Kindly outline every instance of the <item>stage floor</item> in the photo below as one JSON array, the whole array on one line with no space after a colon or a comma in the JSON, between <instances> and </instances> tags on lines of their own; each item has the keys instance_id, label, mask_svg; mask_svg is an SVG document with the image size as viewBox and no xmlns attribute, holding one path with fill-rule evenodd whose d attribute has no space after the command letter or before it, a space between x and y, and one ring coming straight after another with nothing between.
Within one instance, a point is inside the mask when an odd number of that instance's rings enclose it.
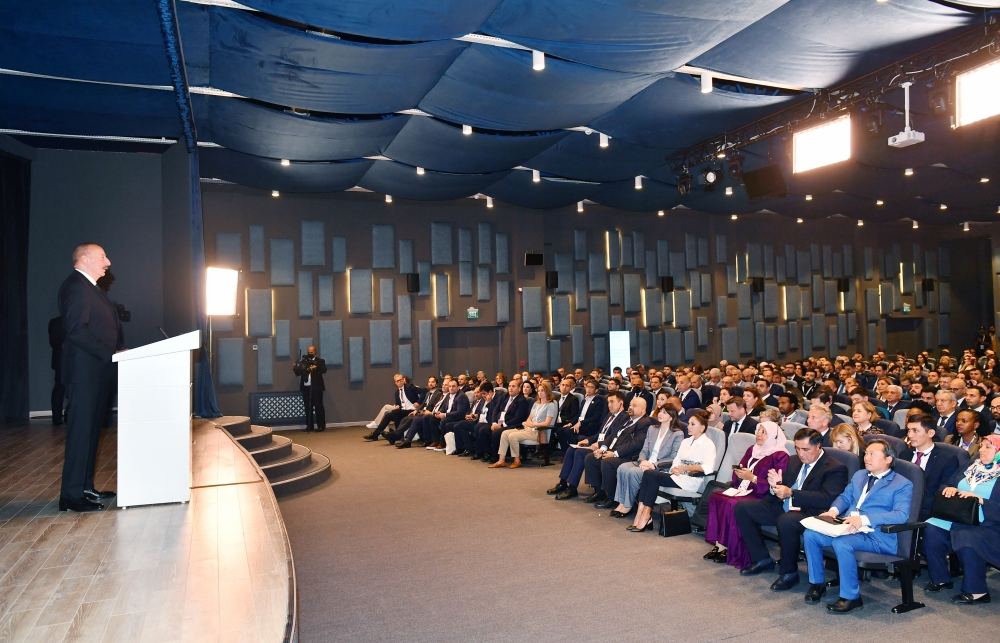
<instances>
[{"instance_id":1,"label":"stage floor","mask_svg":"<svg viewBox=\"0 0 1000 643\"><path fill-rule=\"evenodd\" d=\"M65 428L36 421L25 427L0 428L0 640L163 641L189 640L282 641L295 617L294 576L291 554L281 517L266 479L228 435L210 422L195 420L191 503L117 509L113 504L105 511L85 514L57 511ZM102 435L96 480L98 489L115 489L116 432L111 428Z\"/></svg>"}]
</instances>

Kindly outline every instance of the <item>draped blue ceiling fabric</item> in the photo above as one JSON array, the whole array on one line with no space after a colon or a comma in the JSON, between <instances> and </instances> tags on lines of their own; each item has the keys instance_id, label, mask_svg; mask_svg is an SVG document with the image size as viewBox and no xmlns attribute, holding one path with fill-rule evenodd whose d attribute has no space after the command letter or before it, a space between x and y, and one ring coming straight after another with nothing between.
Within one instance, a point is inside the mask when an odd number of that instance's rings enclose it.
<instances>
[{"instance_id":1,"label":"draped blue ceiling fabric","mask_svg":"<svg viewBox=\"0 0 1000 643\"><path fill-rule=\"evenodd\" d=\"M634 177L664 164L665 150L642 147L617 140L606 148L599 147L598 135L594 134L588 135L582 132L572 132L556 144L526 162L526 166L557 176L588 181L616 181Z\"/></svg>"},{"instance_id":2,"label":"draped blue ceiling fabric","mask_svg":"<svg viewBox=\"0 0 1000 643\"><path fill-rule=\"evenodd\" d=\"M873 7L872 0L796 0L779 9L692 61L692 65L766 81L816 88L828 88L891 63L907 52L926 48L957 30L975 23L977 15L925 0L896 0Z\"/></svg>"},{"instance_id":3,"label":"draped blue ceiling fabric","mask_svg":"<svg viewBox=\"0 0 1000 643\"><path fill-rule=\"evenodd\" d=\"M569 132L559 131L512 135L479 131L467 136L462 134L460 127L433 118L423 117L411 117L382 152L386 156L402 163L442 172L461 173L486 173L506 170L515 167L568 136Z\"/></svg>"},{"instance_id":4,"label":"draped blue ceiling fabric","mask_svg":"<svg viewBox=\"0 0 1000 643\"><path fill-rule=\"evenodd\" d=\"M491 185L481 192L497 199L525 207L539 209L547 209L563 207L588 198L597 189L598 185L591 183L564 181L543 180L537 183L532 182L532 172L515 170L510 172L505 178Z\"/></svg>"},{"instance_id":5,"label":"draped blue ceiling fabric","mask_svg":"<svg viewBox=\"0 0 1000 643\"><path fill-rule=\"evenodd\" d=\"M374 192L389 194L395 197L417 200L447 200L465 197L482 192L485 188L506 176L508 171L479 174L456 174L428 171L423 175L417 175L413 167L391 161L374 161L357 184Z\"/></svg>"},{"instance_id":6,"label":"draped blue ceiling fabric","mask_svg":"<svg viewBox=\"0 0 1000 643\"><path fill-rule=\"evenodd\" d=\"M275 104L342 114L378 114L414 108L466 44L454 40L404 45L376 45L344 41L275 24L246 13L219 9L212 12L211 81L214 87Z\"/></svg>"},{"instance_id":7,"label":"draped blue ceiling fabric","mask_svg":"<svg viewBox=\"0 0 1000 643\"><path fill-rule=\"evenodd\" d=\"M668 209L680 203L681 199L674 184L666 183L657 180L647 179L643 183L643 189L636 191L633 180L601 183L592 193L590 198L603 205L624 210L649 212L661 209Z\"/></svg>"},{"instance_id":8,"label":"draped blue ceiling fabric","mask_svg":"<svg viewBox=\"0 0 1000 643\"><path fill-rule=\"evenodd\" d=\"M200 152L202 177L219 179L266 190L276 189L291 192L317 193L342 191L355 186L374 161L358 160L338 162L323 162L297 163L291 167L282 166L279 159L257 157L222 148L202 148Z\"/></svg>"},{"instance_id":9,"label":"draped blue ceiling fabric","mask_svg":"<svg viewBox=\"0 0 1000 643\"><path fill-rule=\"evenodd\" d=\"M627 73L597 69L559 60L548 60L543 74L532 69L531 52L480 45L469 45L447 70L436 85L420 102L419 107L425 111L450 122L495 130L516 131L548 130L580 126L613 109L660 78L657 74Z\"/></svg>"},{"instance_id":10,"label":"draped blue ceiling fabric","mask_svg":"<svg viewBox=\"0 0 1000 643\"><path fill-rule=\"evenodd\" d=\"M787 0L730 0L718 3L709 3L702 0L598 0L582 3L578 0L504 0L483 26L483 32L568 60L596 67L624 72L663 73L674 70L789 1Z\"/></svg>"},{"instance_id":11,"label":"draped blue ceiling fabric","mask_svg":"<svg viewBox=\"0 0 1000 643\"><path fill-rule=\"evenodd\" d=\"M390 144L411 117L396 114L382 115L372 118L336 118L292 113L288 110L280 110L238 99L205 96L195 97L195 109L200 128L202 140L212 142L237 151L256 156L307 161L346 160L381 154L382 149Z\"/></svg>"},{"instance_id":12,"label":"draped blue ceiling fabric","mask_svg":"<svg viewBox=\"0 0 1000 643\"><path fill-rule=\"evenodd\" d=\"M501 0L244 0L241 4L283 18L344 33L387 40L410 41L443 40L476 32Z\"/></svg>"}]
</instances>

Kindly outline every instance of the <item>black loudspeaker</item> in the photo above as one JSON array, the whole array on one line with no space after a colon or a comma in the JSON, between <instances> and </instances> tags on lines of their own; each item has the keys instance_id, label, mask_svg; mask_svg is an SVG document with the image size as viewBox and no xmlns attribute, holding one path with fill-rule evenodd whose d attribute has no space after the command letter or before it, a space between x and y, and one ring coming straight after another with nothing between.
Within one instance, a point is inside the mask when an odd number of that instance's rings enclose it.
<instances>
[{"instance_id":1,"label":"black loudspeaker","mask_svg":"<svg viewBox=\"0 0 1000 643\"><path fill-rule=\"evenodd\" d=\"M541 253L525 253L524 258L524 266L540 266L544 265L544 255Z\"/></svg>"},{"instance_id":2,"label":"black loudspeaker","mask_svg":"<svg viewBox=\"0 0 1000 643\"><path fill-rule=\"evenodd\" d=\"M559 277L558 272L554 271L546 271L545 276L545 285L547 289L552 290L558 288L559 282Z\"/></svg>"},{"instance_id":3,"label":"black loudspeaker","mask_svg":"<svg viewBox=\"0 0 1000 643\"><path fill-rule=\"evenodd\" d=\"M924 278L922 281L922 291L926 293L927 292L933 292L935 289L935 284L934 279L930 278Z\"/></svg>"},{"instance_id":4,"label":"black loudspeaker","mask_svg":"<svg viewBox=\"0 0 1000 643\"><path fill-rule=\"evenodd\" d=\"M671 276L665 276L661 278L661 288L662 292L673 292L675 288L674 287L674 278Z\"/></svg>"},{"instance_id":5,"label":"black loudspeaker","mask_svg":"<svg viewBox=\"0 0 1000 643\"><path fill-rule=\"evenodd\" d=\"M420 281L418 273L405 273L406 281L407 293L418 293L420 290Z\"/></svg>"},{"instance_id":6,"label":"black loudspeaker","mask_svg":"<svg viewBox=\"0 0 1000 643\"><path fill-rule=\"evenodd\" d=\"M752 171L744 171L743 180L748 197L752 199L770 196L786 196L787 190L779 165L768 165Z\"/></svg>"},{"instance_id":7,"label":"black loudspeaker","mask_svg":"<svg viewBox=\"0 0 1000 643\"><path fill-rule=\"evenodd\" d=\"M838 292L843 293L849 292L850 288L849 278L837 278L837 288Z\"/></svg>"},{"instance_id":8,"label":"black loudspeaker","mask_svg":"<svg viewBox=\"0 0 1000 643\"><path fill-rule=\"evenodd\" d=\"M761 277L755 277L751 279L751 285L752 291L756 293L760 293L764 291L764 279Z\"/></svg>"}]
</instances>

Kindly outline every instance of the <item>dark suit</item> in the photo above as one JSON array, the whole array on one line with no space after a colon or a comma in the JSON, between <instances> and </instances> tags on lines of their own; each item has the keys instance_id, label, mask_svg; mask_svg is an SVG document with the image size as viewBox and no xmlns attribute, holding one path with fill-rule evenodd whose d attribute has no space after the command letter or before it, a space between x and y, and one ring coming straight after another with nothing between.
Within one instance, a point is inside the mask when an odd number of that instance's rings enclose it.
<instances>
[{"instance_id":1,"label":"dark suit","mask_svg":"<svg viewBox=\"0 0 1000 643\"><path fill-rule=\"evenodd\" d=\"M422 398L421 389L410 383L406 383L402 389L396 388L394 392L394 405L401 408L395 409L384 414L382 419L374 433L376 436L380 434L387 428L390 423L394 424L398 427L403 418L411 414L414 411L402 408L403 402L403 393L405 397L415 408L420 404Z\"/></svg>"},{"instance_id":2,"label":"dark suit","mask_svg":"<svg viewBox=\"0 0 1000 643\"><path fill-rule=\"evenodd\" d=\"M566 452L570 444L574 444L583 438L593 442L599 433L607 413L607 399L597 393L592 399L588 406L585 398L578 411L578 415L572 423L580 422L580 430L575 434L572 429L560 428L556 433L561 450ZM581 418L579 414L583 412L586 408L586 414Z\"/></svg>"},{"instance_id":3,"label":"dark suit","mask_svg":"<svg viewBox=\"0 0 1000 643\"><path fill-rule=\"evenodd\" d=\"M710 384L703 384L701 391L702 408L706 407L715 399L719 397L720 393L720 387Z\"/></svg>"},{"instance_id":4,"label":"dark suit","mask_svg":"<svg viewBox=\"0 0 1000 643\"><path fill-rule=\"evenodd\" d=\"M634 388L625 396L625 408L628 409L633 398L638 397L642 397L646 402L646 406L645 413L648 414L653 409L654 401L654 397L652 393L644 388Z\"/></svg>"},{"instance_id":5,"label":"dark suit","mask_svg":"<svg viewBox=\"0 0 1000 643\"><path fill-rule=\"evenodd\" d=\"M955 476L962 468L963 462L946 448L940 448L934 447L926 457L927 461L924 470L924 492L922 497L919 521L926 521L930 516L934 498ZM911 447L899 454L901 459L915 463L914 459L915 453Z\"/></svg>"},{"instance_id":6,"label":"dark suit","mask_svg":"<svg viewBox=\"0 0 1000 643\"><path fill-rule=\"evenodd\" d=\"M779 574L796 573L801 534L805 531L800 522L803 518L816 515L829 509L833 501L849 482L847 468L825 453L813 466L798 490L794 490L792 496L794 504L800 511L785 511L785 502L770 494L758 500L746 500L735 505L734 517L752 562L759 562L769 557L769 552L761 536L760 526L777 526L780 548ZM801 460L793 456L782 476L782 485L792 488L802 469Z\"/></svg>"},{"instance_id":7,"label":"dark suit","mask_svg":"<svg viewBox=\"0 0 1000 643\"><path fill-rule=\"evenodd\" d=\"M702 402L698 395L698 393L692 389L688 389L684 394L678 393L678 396L684 395L681 400L683 410L689 410L696 409L702 407Z\"/></svg>"},{"instance_id":8,"label":"dark suit","mask_svg":"<svg viewBox=\"0 0 1000 643\"><path fill-rule=\"evenodd\" d=\"M755 434L757 425L757 421L751 417L747 416L741 421L738 432L743 433ZM734 422L733 420L728 420L724 425L723 430L727 437L727 438L732 435Z\"/></svg>"},{"instance_id":9,"label":"dark suit","mask_svg":"<svg viewBox=\"0 0 1000 643\"><path fill-rule=\"evenodd\" d=\"M54 373L54 380L51 398L52 423L57 426L63 423L65 392L65 388L62 381L61 369L62 365L62 346L65 334L63 329L62 318L58 316L51 319L48 324L48 335L51 352L50 366Z\"/></svg>"},{"instance_id":10,"label":"dark suit","mask_svg":"<svg viewBox=\"0 0 1000 643\"><path fill-rule=\"evenodd\" d=\"M58 295L58 305L64 332L61 355L61 376L72 411L68 419L61 489L61 497L73 501L82 499L84 489L94 489L94 467L101 423L105 416L114 370L111 358L119 347L120 332L117 311L104 292L75 269L61 285Z\"/></svg>"},{"instance_id":11,"label":"dark suit","mask_svg":"<svg viewBox=\"0 0 1000 643\"><path fill-rule=\"evenodd\" d=\"M937 439L939 441L943 441L946 436L956 433L956 424L958 409L956 408L948 418L942 427L940 424L941 417L939 413L935 412L933 417L936 429Z\"/></svg>"},{"instance_id":12,"label":"dark suit","mask_svg":"<svg viewBox=\"0 0 1000 643\"><path fill-rule=\"evenodd\" d=\"M447 431L446 427L450 425L464 420L465 415L469 413L471 405L466 393L460 390L454 394L450 404L447 401L442 407L442 412L446 414L442 419L433 418L429 418L426 422L429 429L429 442L443 444L443 434Z\"/></svg>"},{"instance_id":13,"label":"dark suit","mask_svg":"<svg viewBox=\"0 0 1000 643\"><path fill-rule=\"evenodd\" d=\"M322 358L315 357L311 359L306 355L293 366L293 372L300 377L300 390L303 394L306 417L306 430L312 430L315 422L315 428L322 431L326 427L323 397L325 389L325 385L323 375L327 370L325 362Z\"/></svg>"},{"instance_id":14,"label":"dark suit","mask_svg":"<svg viewBox=\"0 0 1000 643\"><path fill-rule=\"evenodd\" d=\"M621 464L636 460L644 445L649 427L655 424L654 420L648 416L642 416L630 425L627 421L625 427L614 441L608 445L608 451L615 455L607 455L599 460L592 454L585 459L586 482L596 489L599 487L604 490L608 498L614 498L617 486L617 469Z\"/></svg>"},{"instance_id":15,"label":"dark suit","mask_svg":"<svg viewBox=\"0 0 1000 643\"><path fill-rule=\"evenodd\" d=\"M488 416L491 410L492 400L481 398L474 403L468 413L470 415L475 416L471 419L463 419L443 425L443 432L446 434L450 432L454 433L455 438L456 452L460 453L470 449L472 438L472 432L477 423L479 418L484 411Z\"/></svg>"},{"instance_id":16,"label":"dark suit","mask_svg":"<svg viewBox=\"0 0 1000 643\"><path fill-rule=\"evenodd\" d=\"M488 453L479 450L479 436L481 431L485 431L489 434L492 424L496 422L506 406L507 401L509 397L509 393L503 389L495 389L493 397L488 406L485 422L480 422L478 417L473 423L465 449L472 451L474 456L484 456ZM485 442L488 446L489 441Z\"/></svg>"},{"instance_id":17,"label":"dark suit","mask_svg":"<svg viewBox=\"0 0 1000 643\"><path fill-rule=\"evenodd\" d=\"M529 415L533 401L519 394L511 398L508 394L494 422L501 425L497 430L493 430L491 425L477 425L476 446L476 453L487 456L491 456L499 452L500 437L503 431L508 428L520 428L524 421Z\"/></svg>"},{"instance_id":18,"label":"dark suit","mask_svg":"<svg viewBox=\"0 0 1000 643\"><path fill-rule=\"evenodd\" d=\"M564 458L560 474L560 481L566 483L572 490L577 487L584 471L586 459L592 454L592 450L588 448L568 448ZM599 428L600 432L591 443L603 446L607 446L613 442L629 419L626 413L622 411L615 416L608 416L605 421Z\"/></svg>"},{"instance_id":19,"label":"dark suit","mask_svg":"<svg viewBox=\"0 0 1000 643\"><path fill-rule=\"evenodd\" d=\"M580 401L573 393L569 393L562 397L557 401L558 409L558 416L555 423L558 427L575 424L578 418L580 411Z\"/></svg>"},{"instance_id":20,"label":"dark suit","mask_svg":"<svg viewBox=\"0 0 1000 643\"><path fill-rule=\"evenodd\" d=\"M411 442L416 432L416 426L418 421L425 416L423 410L433 410L445 395L439 387L431 391L425 390L423 394L423 401L415 413L407 416L402 419L396 429L386 434L386 437L390 444L394 444L397 440L402 439Z\"/></svg>"}]
</instances>

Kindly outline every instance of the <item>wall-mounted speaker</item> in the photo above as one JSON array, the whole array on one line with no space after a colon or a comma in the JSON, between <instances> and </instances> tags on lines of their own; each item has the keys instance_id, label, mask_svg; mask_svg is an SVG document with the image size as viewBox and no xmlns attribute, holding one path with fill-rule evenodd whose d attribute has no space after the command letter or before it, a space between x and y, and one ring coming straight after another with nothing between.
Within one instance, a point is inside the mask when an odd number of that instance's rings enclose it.
<instances>
[{"instance_id":1,"label":"wall-mounted speaker","mask_svg":"<svg viewBox=\"0 0 1000 643\"><path fill-rule=\"evenodd\" d=\"M524 258L524 266L540 266L544 265L544 255L541 253L525 253Z\"/></svg>"},{"instance_id":2,"label":"wall-mounted speaker","mask_svg":"<svg viewBox=\"0 0 1000 643\"><path fill-rule=\"evenodd\" d=\"M743 181L748 197L752 199L770 196L786 196L787 190L779 165L768 165L752 171L743 171Z\"/></svg>"},{"instance_id":3,"label":"wall-mounted speaker","mask_svg":"<svg viewBox=\"0 0 1000 643\"><path fill-rule=\"evenodd\" d=\"M922 291L926 293L927 292L933 292L935 289L935 283L933 278L924 278L922 281Z\"/></svg>"},{"instance_id":4,"label":"wall-mounted speaker","mask_svg":"<svg viewBox=\"0 0 1000 643\"><path fill-rule=\"evenodd\" d=\"M418 293L420 290L420 282L419 273L405 273L407 293Z\"/></svg>"},{"instance_id":5,"label":"wall-mounted speaker","mask_svg":"<svg viewBox=\"0 0 1000 643\"><path fill-rule=\"evenodd\" d=\"M752 277L751 280L751 287L753 292L758 293L762 293L764 290L764 278L760 277Z\"/></svg>"},{"instance_id":6,"label":"wall-mounted speaker","mask_svg":"<svg viewBox=\"0 0 1000 643\"><path fill-rule=\"evenodd\" d=\"M545 283L546 289L551 290L558 288L559 282L559 275L557 271L546 271L545 276Z\"/></svg>"},{"instance_id":7,"label":"wall-mounted speaker","mask_svg":"<svg viewBox=\"0 0 1000 643\"><path fill-rule=\"evenodd\" d=\"M661 289L664 293L669 292L673 292L675 288L674 285L674 278L671 276L665 276L661 278Z\"/></svg>"},{"instance_id":8,"label":"wall-mounted speaker","mask_svg":"<svg viewBox=\"0 0 1000 643\"><path fill-rule=\"evenodd\" d=\"M850 288L850 282L849 278L837 278L837 288L838 292L843 293L849 292Z\"/></svg>"}]
</instances>

